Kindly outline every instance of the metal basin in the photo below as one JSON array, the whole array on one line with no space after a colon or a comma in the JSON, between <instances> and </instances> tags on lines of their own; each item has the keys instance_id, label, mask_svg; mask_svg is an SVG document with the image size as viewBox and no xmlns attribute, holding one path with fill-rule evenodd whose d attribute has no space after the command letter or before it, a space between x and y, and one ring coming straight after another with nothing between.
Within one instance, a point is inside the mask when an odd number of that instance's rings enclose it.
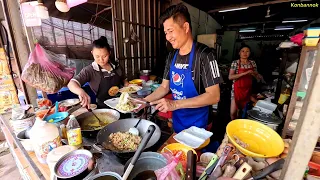
<instances>
[{"instance_id":1,"label":"metal basin","mask_svg":"<svg viewBox=\"0 0 320 180\"><path fill-rule=\"evenodd\" d=\"M167 161L161 154L154 152L143 152L137 161L128 178L128 180L131 180L136 177L139 173L150 170L153 171L157 170L166 166L167 165ZM127 168L130 163L131 159L129 160L128 160L125 166L125 170ZM141 180L143 180L142 178Z\"/></svg>"}]
</instances>

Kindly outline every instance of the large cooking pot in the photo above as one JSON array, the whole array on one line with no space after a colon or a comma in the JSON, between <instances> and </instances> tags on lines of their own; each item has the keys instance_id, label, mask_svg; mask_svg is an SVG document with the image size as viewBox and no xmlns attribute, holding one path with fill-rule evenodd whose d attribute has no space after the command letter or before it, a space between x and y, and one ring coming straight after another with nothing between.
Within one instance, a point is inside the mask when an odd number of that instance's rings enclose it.
<instances>
[{"instance_id":1,"label":"large cooking pot","mask_svg":"<svg viewBox=\"0 0 320 180\"><path fill-rule=\"evenodd\" d=\"M102 151L109 150L107 151L111 151L119 158L124 162L124 163L134 155L135 151L119 151L115 149L110 149L109 135L112 133L121 132L126 132L131 128L135 126L139 120L140 119L134 118L130 118L128 119L121 119L112 123L109 124L102 129L101 129L97 135L97 144L102 145L102 147L106 150L102 150ZM156 127L154 132L151 138L147 144L145 148L149 148L156 144L160 138L161 134L161 131L159 127L154 123L148 120L141 119L141 120L137 127L140 136L143 138L148 129L149 125L153 125Z\"/></svg>"},{"instance_id":2,"label":"large cooking pot","mask_svg":"<svg viewBox=\"0 0 320 180\"><path fill-rule=\"evenodd\" d=\"M154 152L143 152L140 156L130 174L128 178L128 180L138 179L141 180L151 179L152 177L152 172L156 170L160 169L166 166L167 165L167 161L161 154ZM125 168L126 170L129 165L131 160L130 160L125 164ZM143 177L143 178L141 177L142 175Z\"/></svg>"},{"instance_id":3,"label":"large cooking pot","mask_svg":"<svg viewBox=\"0 0 320 180\"><path fill-rule=\"evenodd\" d=\"M88 117L90 117L95 118L93 114L90 112L85 112L75 117L79 123L81 127L82 135L83 137L92 138L96 138L97 135L100 130L101 129L95 130L83 130L82 125L84 120ZM102 114L106 113L113 117L115 119L112 119L110 123L114 122L115 121L119 120L120 116L120 113L118 111L111 109L95 109L97 110L92 110L93 113L99 117L101 116L98 114ZM102 126L101 130L103 128Z\"/></svg>"}]
</instances>

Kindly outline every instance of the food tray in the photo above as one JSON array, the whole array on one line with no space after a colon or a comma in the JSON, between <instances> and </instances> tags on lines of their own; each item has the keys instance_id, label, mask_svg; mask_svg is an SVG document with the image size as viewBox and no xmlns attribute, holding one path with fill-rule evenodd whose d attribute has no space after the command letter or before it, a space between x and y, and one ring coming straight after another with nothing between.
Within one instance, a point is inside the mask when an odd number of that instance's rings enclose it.
<instances>
[{"instance_id":1,"label":"food tray","mask_svg":"<svg viewBox=\"0 0 320 180\"><path fill-rule=\"evenodd\" d=\"M141 86L133 85L129 85L128 87L124 87L119 90L119 92L124 93L122 92L126 92L130 94L135 93L142 89L142 87ZM132 88L132 91L129 91L130 88Z\"/></svg>"},{"instance_id":2,"label":"food tray","mask_svg":"<svg viewBox=\"0 0 320 180\"><path fill-rule=\"evenodd\" d=\"M136 104L136 107L133 109L129 111L124 111L117 108L116 107L117 103L118 104L120 98L111 98L113 99L109 99L103 102L105 103L105 104L111 108L116 110L120 112L121 113L125 113L123 114L130 113L131 113L131 112L140 108L141 104Z\"/></svg>"},{"instance_id":3,"label":"food tray","mask_svg":"<svg viewBox=\"0 0 320 180\"><path fill-rule=\"evenodd\" d=\"M205 129L193 126L181 132L174 136L174 139L178 142L185 145L195 149L199 147L209 138L213 135L213 133L205 130Z\"/></svg>"}]
</instances>

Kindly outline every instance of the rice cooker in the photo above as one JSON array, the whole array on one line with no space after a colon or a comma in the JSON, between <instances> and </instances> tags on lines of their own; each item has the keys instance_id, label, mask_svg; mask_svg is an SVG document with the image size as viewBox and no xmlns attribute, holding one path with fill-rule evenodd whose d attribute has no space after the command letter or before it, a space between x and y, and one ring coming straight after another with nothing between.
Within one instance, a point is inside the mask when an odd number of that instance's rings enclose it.
<instances>
[{"instance_id":1,"label":"rice cooker","mask_svg":"<svg viewBox=\"0 0 320 180\"><path fill-rule=\"evenodd\" d=\"M282 120L274 114L273 113L267 114L269 113L264 113L260 111L256 110L249 110L247 113L249 119L257 121L262 123L266 125L276 131L277 131L278 125L282 123Z\"/></svg>"}]
</instances>

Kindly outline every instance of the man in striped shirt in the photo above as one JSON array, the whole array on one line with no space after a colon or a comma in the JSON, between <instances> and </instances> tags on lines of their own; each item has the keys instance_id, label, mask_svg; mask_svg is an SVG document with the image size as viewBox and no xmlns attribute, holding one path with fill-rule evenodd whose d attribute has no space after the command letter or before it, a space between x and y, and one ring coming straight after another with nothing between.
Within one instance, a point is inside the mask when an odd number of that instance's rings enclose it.
<instances>
[{"instance_id":1,"label":"man in striped shirt","mask_svg":"<svg viewBox=\"0 0 320 180\"><path fill-rule=\"evenodd\" d=\"M195 42L192 36L190 15L186 6L179 4L169 7L160 18L160 20L163 24L166 38L171 44L175 51L168 55L162 84L155 92L145 98L146 101L156 105L156 109L162 112L173 111L173 128L177 133L192 126L196 126L202 128L206 128L209 116L209 106L218 103L220 99L220 91L219 84L222 80L217 63L215 59L214 51L203 44ZM164 99L163 97L171 91L174 100Z\"/></svg>"}]
</instances>

